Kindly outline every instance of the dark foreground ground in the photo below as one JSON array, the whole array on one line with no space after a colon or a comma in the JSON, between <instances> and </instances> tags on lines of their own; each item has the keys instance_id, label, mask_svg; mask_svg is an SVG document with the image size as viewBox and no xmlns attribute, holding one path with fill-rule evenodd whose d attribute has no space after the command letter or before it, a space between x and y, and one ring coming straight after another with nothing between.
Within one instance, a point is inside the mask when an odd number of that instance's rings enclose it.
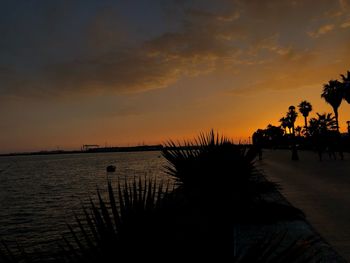
<instances>
[{"instance_id":1,"label":"dark foreground ground","mask_svg":"<svg viewBox=\"0 0 350 263\"><path fill-rule=\"evenodd\" d=\"M258 166L264 173L268 179L279 183L282 187L281 193L295 206L304 211L308 220L317 231L348 261L350 261L350 154L345 154L345 160L331 160L325 155L323 161L320 162L316 153L307 151L299 151L300 161L291 161L291 153L287 150L264 150L262 161L258 161Z\"/></svg>"}]
</instances>

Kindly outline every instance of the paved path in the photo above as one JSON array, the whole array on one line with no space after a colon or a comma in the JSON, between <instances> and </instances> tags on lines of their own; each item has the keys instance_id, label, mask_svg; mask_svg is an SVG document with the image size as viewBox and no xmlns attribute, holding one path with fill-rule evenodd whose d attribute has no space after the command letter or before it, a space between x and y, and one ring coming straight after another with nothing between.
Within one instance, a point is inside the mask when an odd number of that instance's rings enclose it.
<instances>
[{"instance_id":1,"label":"paved path","mask_svg":"<svg viewBox=\"0 0 350 263\"><path fill-rule=\"evenodd\" d=\"M306 215L308 220L321 235L350 263L350 155L345 153L345 160L329 160L328 156L324 156L324 161L320 162L316 153L304 151L299 152L300 161L291 161L291 152L286 150L265 150L263 156L263 160L258 162L258 167L262 169L267 178L278 183L282 186L282 194L295 206L303 210Z\"/></svg>"}]
</instances>

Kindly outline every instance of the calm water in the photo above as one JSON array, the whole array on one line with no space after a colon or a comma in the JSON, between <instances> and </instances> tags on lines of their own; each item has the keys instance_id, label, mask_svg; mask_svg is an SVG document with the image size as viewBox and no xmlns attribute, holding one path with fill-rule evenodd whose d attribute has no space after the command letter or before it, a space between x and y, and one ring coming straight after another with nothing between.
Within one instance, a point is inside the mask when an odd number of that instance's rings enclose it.
<instances>
[{"instance_id":1,"label":"calm water","mask_svg":"<svg viewBox=\"0 0 350 263\"><path fill-rule=\"evenodd\" d=\"M162 168L166 162L159 152L133 152L129 153L115 153L81 154L37 156L24 156L0 157L0 239L10 240L16 240L25 247L47 248L52 241L60 238L62 233L67 231L66 223L74 223L73 211L79 213L81 209L81 204L87 202L90 197L96 197L96 188L106 191L107 182L107 175L115 184L118 179L127 180L146 176L166 180L170 179L162 172ZM117 172L106 175L106 166L112 164L117 166Z\"/></svg>"}]
</instances>

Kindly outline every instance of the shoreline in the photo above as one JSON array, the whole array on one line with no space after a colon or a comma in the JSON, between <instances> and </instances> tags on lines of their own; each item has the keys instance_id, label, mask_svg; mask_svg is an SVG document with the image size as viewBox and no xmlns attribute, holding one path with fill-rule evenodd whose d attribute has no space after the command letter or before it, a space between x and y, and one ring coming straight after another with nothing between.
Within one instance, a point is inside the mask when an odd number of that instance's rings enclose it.
<instances>
[{"instance_id":1,"label":"shoreline","mask_svg":"<svg viewBox=\"0 0 350 263\"><path fill-rule=\"evenodd\" d=\"M85 151L79 150L65 150L43 151L28 152L10 153L6 153L0 154L0 157L19 156L23 156L44 155L50 155L71 154L77 154L96 153L100 153L121 152L134 152L155 151L161 151L164 147L161 145L146 145L145 146L141 146L119 147L106 147L102 148L90 149Z\"/></svg>"}]
</instances>

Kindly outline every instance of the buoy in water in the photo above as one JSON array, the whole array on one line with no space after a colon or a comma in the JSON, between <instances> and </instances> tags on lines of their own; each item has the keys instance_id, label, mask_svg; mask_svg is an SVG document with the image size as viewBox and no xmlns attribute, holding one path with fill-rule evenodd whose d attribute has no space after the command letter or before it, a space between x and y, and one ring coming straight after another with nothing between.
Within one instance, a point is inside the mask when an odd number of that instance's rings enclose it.
<instances>
[{"instance_id":1,"label":"buoy in water","mask_svg":"<svg viewBox=\"0 0 350 263\"><path fill-rule=\"evenodd\" d=\"M112 165L110 165L106 167L107 172L115 172L116 170L116 166Z\"/></svg>"}]
</instances>

